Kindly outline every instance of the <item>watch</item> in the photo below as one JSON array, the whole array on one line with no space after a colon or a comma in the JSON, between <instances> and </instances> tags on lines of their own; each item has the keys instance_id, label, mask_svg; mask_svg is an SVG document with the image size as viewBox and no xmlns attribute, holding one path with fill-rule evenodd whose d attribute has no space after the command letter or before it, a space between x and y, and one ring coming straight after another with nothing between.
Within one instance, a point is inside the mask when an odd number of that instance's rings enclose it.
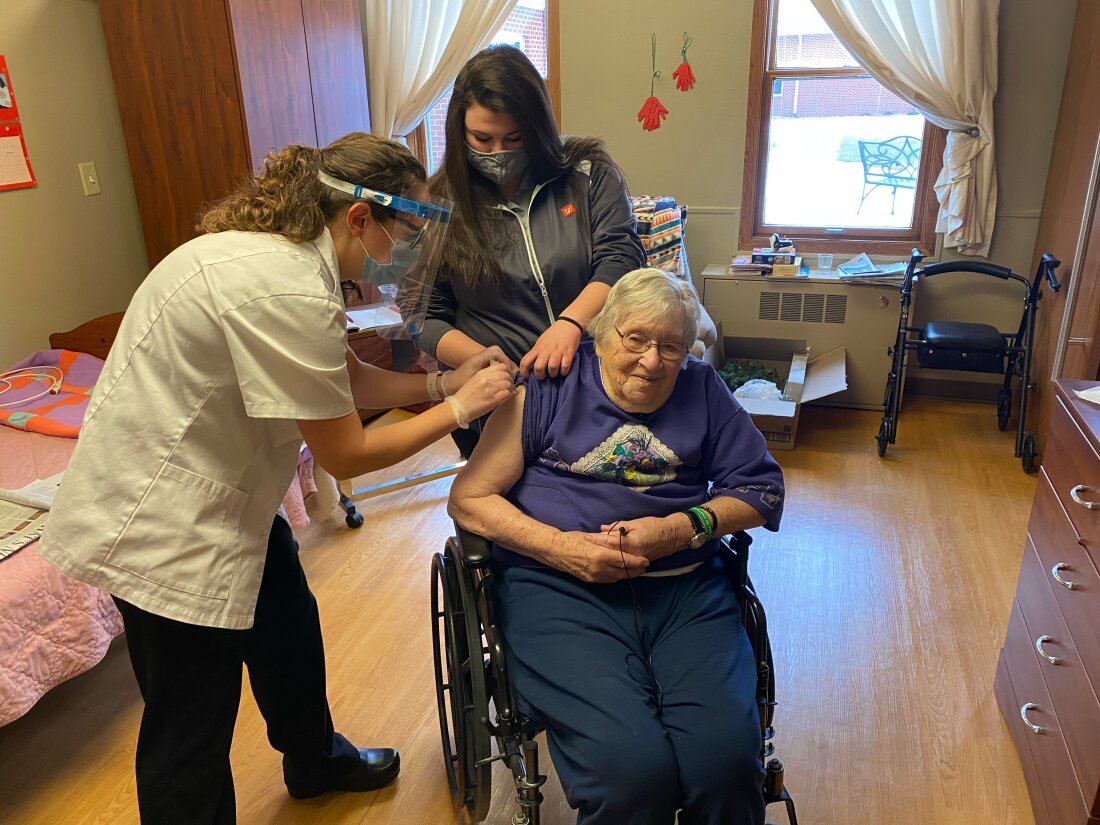
<instances>
[{"instance_id":1,"label":"watch","mask_svg":"<svg viewBox=\"0 0 1100 825\"><path fill-rule=\"evenodd\" d=\"M683 512L691 521L694 532L688 544L689 549L697 549L702 546L709 540L710 536L703 521L697 514L689 510Z\"/></svg>"}]
</instances>

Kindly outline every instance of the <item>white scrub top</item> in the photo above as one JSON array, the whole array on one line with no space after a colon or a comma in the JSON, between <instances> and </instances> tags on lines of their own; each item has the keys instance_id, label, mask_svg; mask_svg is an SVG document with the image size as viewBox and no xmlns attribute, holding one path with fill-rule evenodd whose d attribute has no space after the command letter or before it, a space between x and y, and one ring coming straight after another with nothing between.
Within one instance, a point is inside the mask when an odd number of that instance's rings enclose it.
<instances>
[{"instance_id":1,"label":"white scrub top","mask_svg":"<svg viewBox=\"0 0 1100 825\"><path fill-rule=\"evenodd\" d=\"M192 624L241 630L252 625L272 521L292 480L302 439L295 421L338 418L355 410L346 367L346 324L332 240L327 230L314 242L297 245L275 235L244 232L211 233L188 242L167 256L136 291L92 397L77 446L51 512L38 554L70 576L99 587L147 611Z\"/></svg>"}]
</instances>

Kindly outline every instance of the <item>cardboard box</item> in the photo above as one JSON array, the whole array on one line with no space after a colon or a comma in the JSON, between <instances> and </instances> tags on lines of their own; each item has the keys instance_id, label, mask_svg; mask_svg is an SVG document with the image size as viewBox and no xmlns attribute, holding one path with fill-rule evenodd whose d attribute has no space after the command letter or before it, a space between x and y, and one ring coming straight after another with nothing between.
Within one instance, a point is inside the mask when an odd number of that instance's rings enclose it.
<instances>
[{"instance_id":1,"label":"cardboard box","mask_svg":"<svg viewBox=\"0 0 1100 825\"><path fill-rule=\"evenodd\" d=\"M719 323L718 338L722 345L714 347L708 352L710 363L718 369L726 360L737 359L757 361L775 369L779 378L776 382L785 396L781 400L738 399L766 438L770 450L794 450L801 405L847 389L846 352L843 346L819 355L811 354L804 340L724 337Z\"/></svg>"}]
</instances>

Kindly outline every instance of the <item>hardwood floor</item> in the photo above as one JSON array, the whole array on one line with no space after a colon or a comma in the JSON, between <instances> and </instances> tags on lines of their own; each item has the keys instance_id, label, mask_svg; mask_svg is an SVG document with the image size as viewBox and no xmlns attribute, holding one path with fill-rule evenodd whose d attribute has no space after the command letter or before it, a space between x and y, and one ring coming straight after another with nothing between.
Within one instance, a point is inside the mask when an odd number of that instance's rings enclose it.
<instances>
[{"instance_id":1,"label":"hardwood floor","mask_svg":"<svg viewBox=\"0 0 1100 825\"><path fill-rule=\"evenodd\" d=\"M768 612L778 675L777 747L803 825L1033 825L1022 773L992 696L994 670L1011 606L1034 484L1012 456L1012 433L998 433L991 406L907 399L896 445L883 460L876 458L873 439L880 415L865 411L805 408L796 451L775 454L787 473L788 497L781 533L757 532L751 572ZM450 478L363 502L366 526L348 531L338 513L300 532L302 559L320 603L326 634L331 706L338 727L359 745L392 744L403 751L403 772L396 786L371 795L330 795L301 803L289 799L281 784L279 756L268 746L262 721L246 689L232 753L240 823L325 823L329 825L461 822L452 809L443 770L435 708L429 609L429 560L451 532L444 508ZM0 821L12 825L82 825L137 822L132 765L140 702L121 638L100 666L48 694L28 715L0 730ZM448 463L457 455L448 439L380 478L390 478ZM575 822L553 777L543 807L543 825ZM494 782L493 824L511 822L510 786L498 765ZM769 820L787 825L784 813L773 808Z\"/></svg>"}]
</instances>

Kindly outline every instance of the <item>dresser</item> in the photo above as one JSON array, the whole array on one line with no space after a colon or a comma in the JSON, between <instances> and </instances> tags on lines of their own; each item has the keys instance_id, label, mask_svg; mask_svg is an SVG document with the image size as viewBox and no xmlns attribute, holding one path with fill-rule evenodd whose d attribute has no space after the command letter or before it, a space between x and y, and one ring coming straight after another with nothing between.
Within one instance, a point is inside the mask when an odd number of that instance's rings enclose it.
<instances>
[{"instance_id":1,"label":"dresser","mask_svg":"<svg viewBox=\"0 0 1100 825\"><path fill-rule=\"evenodd\" d=\"M1018 586L995 678L995 694L1014 741L1026 779L1037 825L1100 825L1100 572L1100 407L1080 400L1072 391L1096 386L1096 382L1063 380L1056 383L1052 414L1027 533Z\"/></svg>"}]
</instances>

